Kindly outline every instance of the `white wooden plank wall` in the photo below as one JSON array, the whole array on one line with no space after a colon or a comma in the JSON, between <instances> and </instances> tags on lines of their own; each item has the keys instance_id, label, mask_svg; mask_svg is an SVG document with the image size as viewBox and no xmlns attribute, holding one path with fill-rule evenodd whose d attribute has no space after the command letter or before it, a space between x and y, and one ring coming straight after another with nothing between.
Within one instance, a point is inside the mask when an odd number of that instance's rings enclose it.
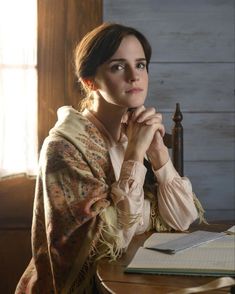
<instances>
[{"instance_id":1,"label":"white wooden plank wall","mask_svg":"<svg viewBox=\"0 0 235 294\"><path fill-rule=\"evenodd\" d=\"M166 126L169 132L171 127L171 116L176 102L180 102L184 117L185 175L190 177L195 191L207 212L206 216L209 220L230 219L235 219L235 135L234 66L234 0L127 0L104 0L104 21L117 22L135 27L146 35L152 45L153 53L150 68L150 84L147 104L155 106L163 113Z\"/></svg>"}]
</instances>

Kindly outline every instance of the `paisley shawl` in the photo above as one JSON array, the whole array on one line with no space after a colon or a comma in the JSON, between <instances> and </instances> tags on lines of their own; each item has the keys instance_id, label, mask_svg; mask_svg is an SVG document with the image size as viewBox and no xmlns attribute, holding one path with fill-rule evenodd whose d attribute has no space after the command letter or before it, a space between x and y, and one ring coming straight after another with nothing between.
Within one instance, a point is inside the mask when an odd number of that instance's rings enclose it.
<instances>
[{"instance_id":1,"label":"paisley shawl","mask_svg":"<svg viewBox=\"0 0 235 294\"><path fill-rule=\"evenodd\" d=\"M111 185L115 180L114 173L105 141L96 127L85 117L71 107L65 106L58 110L58 121L45 140L40 154L39 169L36 185L32 229L32 248L33 256L16 289L16 294L31 293L95 293L93 286L93 279L95 268L95 261L103 256L107 256L114 259L121 255L122 249L118 233L117 207L115 208L110 197ZM156 192L152 193L148 188L145 196L149 198L152 204L151 213L152 220L150 229L154 228L159 231L172 230L161 218L157 211ZM130 215L126 217L130 225L139 220L137 216Z\"/></svg>"},{"instance_id":2,"label":"paisley shawl","mask_svg":"<svg viewBox=\"0 0 235 294\"><path fill-rule=\"evenodd\" d=\"M109 196L111 183L114 179L112 167L105 143L99 131L85 118L81 114L70 107L64 107L58 111L58 121L45 140L40 154L39 169L35 191L34 210L32 228L32 245L33 257L28 267L24 273L17 287L16 293L83 293L80 286L85 283L84 274L93 262L97 251L96 244L101 238L102 221L100 214L105 207L110 206ZM77 275L75 286L70 273L74 271L75 266Z\"/></svg>"}]
</instances>

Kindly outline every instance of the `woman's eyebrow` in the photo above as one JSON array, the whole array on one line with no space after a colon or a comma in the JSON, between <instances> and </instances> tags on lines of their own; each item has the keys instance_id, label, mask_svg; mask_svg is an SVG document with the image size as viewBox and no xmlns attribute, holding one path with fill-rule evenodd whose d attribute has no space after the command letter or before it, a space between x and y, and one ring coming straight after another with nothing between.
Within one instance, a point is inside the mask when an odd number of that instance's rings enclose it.
<instances>
[{"instance_id":1,"label":"woman's eyebrow","mask_svg":"<svg viewBox=\"0 0 235 294\"><path fill-rule=\"evenodd\" d=\"M127 60L123 58L113 58L115 59L111 59L107 62L109 63L116 62L124 62ZM137 58L136 61L146 61L146 58Z\"/></svg>"}]
</instances>

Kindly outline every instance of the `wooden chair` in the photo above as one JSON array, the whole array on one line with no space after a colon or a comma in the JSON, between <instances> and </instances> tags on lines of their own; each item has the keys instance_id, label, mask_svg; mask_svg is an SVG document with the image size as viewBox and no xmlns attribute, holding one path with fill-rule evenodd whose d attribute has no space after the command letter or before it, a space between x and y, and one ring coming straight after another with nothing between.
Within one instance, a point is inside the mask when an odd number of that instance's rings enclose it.
<instances>
[{"instance_id":1,"label":"wooden chair","mask_svg":"<svg viewBox=\"0 0 235 294\"><path fill-rule=\"evenodd\" d=\"M172 161L175 168L182 177L184 174L183 150L183 128L181 122L183 118L183 116L180 110L180 104L176 102L176 108L174 113L172 117L172 119L174 122L174 127L173 125L171 134L167 133L165 135L163 139L165 144L168 148L172 150ZM151 165L147 160L144 160L144 164L147 169L147 175L146 173L145 183L150 184L151 184L157 181L156 180L152 170Z\"/></svg>"},{"instance_id":2,"label":"wooden chair","mask_svg":"<svg viewBox=\"0 0 235 294\"><path fill-rule=\"evenodd\" d=\"M166 133L164 137L164 142L166 146L170 149L172 149L172 161L175 168L182 177L184 174L183 150L183 128L181 122L183 118L183 116L180 110L180 104L176 102L176 108L172 118L174 122L174 125L172 129L172 133L170 134Z\"/></svg>"}]
</instances>

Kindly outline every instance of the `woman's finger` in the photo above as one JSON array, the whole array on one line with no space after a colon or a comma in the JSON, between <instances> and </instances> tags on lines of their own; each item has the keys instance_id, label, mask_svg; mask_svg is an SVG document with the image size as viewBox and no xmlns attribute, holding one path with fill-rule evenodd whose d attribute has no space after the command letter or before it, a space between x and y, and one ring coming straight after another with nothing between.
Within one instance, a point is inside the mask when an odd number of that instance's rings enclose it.
<instances>
[{"instance_id":1,"label":"woman's finger","mask_svg":"<svg viewBox=\"0 0 235 294\"><path fill-rule=\"evenodd\" d=\"M129 115L130 115L128 111L125 113L124 114L122 117L121 123L123 124L127 124L129 119Z\"/></svg>"},{"instance_id":2,"label":"woman's finger","mask_svg":"<svg viewBox=\"0 0 235 294\"><path fill-rule=\"evenodd\" d=\"M147 118L151 117L156 114L156 112L155 108L151 107L152 108L148 108L146 109L138 116L136 121L139 123L140 123L144 122Z\"/></svg>"},{"instance_id":3,"label":"woman's finger","mask_svg":"<svg viewBox=\"0 0 235 294\"><path fill-rule=\"evenodd\" d=\"M142 106L140 106L131 111L131 119L133 122L136 121L136 120L142 112L144 112L146 108L145 107L143 104Z\"/></svg>"},{"instance_id":4,"label":"woman's finger","mask_svg":"<svg viewBox=\"0 0 235 294\"><path fill-rule=\"evenodd\" d=\"M159 123L155 123L150 125L155 129L155 132L159 131L159 132L163 138L164 134L165 136L165 128L163 124Z\"/></svg>"},{"instance_id":5,"label":"woman's finger","mask_svg":"<svg viewBox=\"0 0 235 294\"><path fill-rule=\"evenodd\" d=\"M142 122L142 123L146 125L150 125L154 123L162 123L162 115L160 114L154 114L154 115L146 117Z\"/></svg>"},{"instance_id":6,"label":"woman's finger","mask_svg":"<svg viewBox=\"0 0 235 294\"><path fill-rule=\"evenodd\" d=\"M148 118L142 123L145 125L149 126L155 124L162 124L162 121L160 117L154 116L149 118Z\"/></svg>"},{"instance_id":7,"label":"woman's finger","mask_svg":"<svg viewBox=\"0 0 235 294\"><path fill-rule=\"evenodd\" d=\"M162 114L160 113L156 113L156 109L154 108L149 108L147 109L141 113L140 114L139 116L138 116L136 121L139 123L141 123L153 117L156 117L162 121Z\"/></svg>"}]
</instances>

